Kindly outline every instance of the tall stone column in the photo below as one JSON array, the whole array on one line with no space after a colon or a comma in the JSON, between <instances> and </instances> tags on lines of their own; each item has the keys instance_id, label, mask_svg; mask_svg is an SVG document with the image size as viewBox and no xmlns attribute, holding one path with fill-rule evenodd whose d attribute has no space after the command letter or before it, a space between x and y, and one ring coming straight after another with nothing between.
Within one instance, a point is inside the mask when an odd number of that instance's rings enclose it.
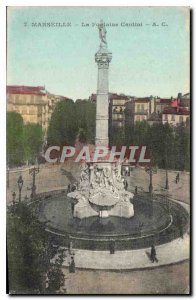
<instances>
[{"instance_id":1,"label":"tall stone column","mask_svg":"<svg viewBox=\"0 0 196 300\"><path fill-rule=\"evenodd\" d=\"M98 77L97 88L96 111L96 140L95 142L96 146L108 146L109 142L108 137L108 118L109 112L108 114L109 100L109 81L108 77L109 69L109 64L112 58L112 53L109 52L107 48L107 43L102 43L101 42L99 51L95 54L95 61L97 62L98 68Z\"/></svg>"}]
</instances>

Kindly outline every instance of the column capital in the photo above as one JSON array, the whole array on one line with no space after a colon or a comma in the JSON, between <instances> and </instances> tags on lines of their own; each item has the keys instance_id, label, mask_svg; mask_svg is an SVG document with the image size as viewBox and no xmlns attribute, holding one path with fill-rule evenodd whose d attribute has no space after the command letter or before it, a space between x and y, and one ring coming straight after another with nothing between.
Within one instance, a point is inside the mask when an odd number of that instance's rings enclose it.
<instances>
[{"instance_id":1,"label":"column capital","mask_svg":"<svg viewBox=\"0 0 196 300\"><path fill-rule=\"evenodd\" d=\"M104 52L100 49L95 55L95 60L98 64L98 66L102 66L102 63L104 67L105 66L109 65L110 61L111 63L112 57L112 53L111 53L106 50Z\"/></svg>"}]
</instances>

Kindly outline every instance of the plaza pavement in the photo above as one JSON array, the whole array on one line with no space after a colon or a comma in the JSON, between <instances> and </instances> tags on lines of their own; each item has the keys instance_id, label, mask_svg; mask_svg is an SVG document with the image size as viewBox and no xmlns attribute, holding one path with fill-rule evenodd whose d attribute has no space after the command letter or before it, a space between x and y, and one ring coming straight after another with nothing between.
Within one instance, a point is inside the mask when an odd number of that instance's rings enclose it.
<instances>
[{"instance_id":1,"label":"plaza pavement","mask_svg":"<svg viewBox=\"0 0 196 300\"><path fill-rule=\"evenodd\" d=\"M40 165L40 172L36 176L36 181L37 193L46 192L51 190L58 189L66 188L69 183L72 183L79 178L80 170L78 164L69 161L65 164L53 165L50 164ZM164 188L165 184L165 170L158 170L157 174L153 174L153 185L155 194L163 194L167 193L170 198L187 203L190 203L190 176L188 172L180 172L180 180L178 184L175 183L175 179L177 171L168 171L169 183L169 190L166 192ZM9 172L9 187L7 190L7 203L12 203L12 194L15 190L18 198L18 189L17 182L19 175L22 175L24 182L22 190L22 200L25 196L30 197L30 189L32 185L32 177L29 173L29 168L25 167L20 169L11 169ZM126 177L129 185L128 189L133 192L134 192L136 185L138 187L138 191L148 191L149 181L149 176L144 169L140 168L136 168L131 172L129 177Z\"/></svg>"},{"instance_id":2,"label":"plaza pavement","mask_svg":"<svg viewBox=\"0 0 196 300\"><path fill-rule=\"evenodd\" d=\"M183 262L178 264L166 266L159 268L140 270L136 270L120 272L99 270L87 270L76 269L76 273L69 273L68 268L64 268L63 271L65 275L65 283L64 288L66 288L67 294L83 295L88 294L115 294L120 295L124 294L129 295L150 295L154 294L158 295L175 294L189 294L189 262Z\"/></svg>"}]
</instances>

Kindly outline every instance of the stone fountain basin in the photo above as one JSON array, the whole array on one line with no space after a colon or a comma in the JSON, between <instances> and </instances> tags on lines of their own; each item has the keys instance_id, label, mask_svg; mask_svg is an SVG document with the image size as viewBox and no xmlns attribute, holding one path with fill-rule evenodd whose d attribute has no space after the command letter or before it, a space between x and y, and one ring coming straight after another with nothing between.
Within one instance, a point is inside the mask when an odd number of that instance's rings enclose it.
<instances>
[{"instance_id":1,"label":"stone fountain basin","mask_svg":"<svg viewBox=\"0 0 196 300\"><path fill-rule=\"evenodd\" d=\"M115 194L102 192L100 191L89 198L89 202L100 207L109 207L113 206L118 203L120 199L119 197L120 196Z\"/></svg>"},{"instance_id":2,"label":"stone fountain basin","mask_svg":"<svg viewBox=\"0 0 196 300\"><path fill-rule=\"evenodd\" d=\"M180 237L179 222L180 218L183 229L183 233L187 231L189 224L189 214L181 204L170 200L160 196L156 196L156 200L150 201L147 194L136 195L134 198L134 217L130 218L123 218L112 216L108 218L102 219L96 216L80 219L73 217L71 210L71 199L63 192L56 194L56 190L44 197L40 195L40 200L32 203L31 206L39 220L47 224L46 229L51 235L53 242L58 243L67 247L69 243L69 239L72 239L74 248L97 250L108 250L110 239L114 238L116 242L116 249L120 250L131 249L138 249L150 247L154 243L158 245L166 243Z\"/></svg>"}]
</instances>

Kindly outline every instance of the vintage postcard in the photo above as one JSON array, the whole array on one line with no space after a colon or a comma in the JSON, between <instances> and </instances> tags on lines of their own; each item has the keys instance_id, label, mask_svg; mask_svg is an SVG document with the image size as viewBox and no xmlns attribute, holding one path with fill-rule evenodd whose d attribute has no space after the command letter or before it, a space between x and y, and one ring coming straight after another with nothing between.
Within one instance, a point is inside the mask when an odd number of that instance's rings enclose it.
<instances>
[{"instance_id":1,"label":"vintage postcard","mask_svg":"<svg viewBox=\"0 0 196 300\"><path fill-rule=\"evenodd\" d=\"M7 151L6 155L7 169L7 249L8 293L18 295L74 295L182 295L191 293L190 262L190 218L191 214L190 199L190 117L191 113L190 80L190 7L48 7L8 6L7 11Z\"/></svg>"}]
</instances>

